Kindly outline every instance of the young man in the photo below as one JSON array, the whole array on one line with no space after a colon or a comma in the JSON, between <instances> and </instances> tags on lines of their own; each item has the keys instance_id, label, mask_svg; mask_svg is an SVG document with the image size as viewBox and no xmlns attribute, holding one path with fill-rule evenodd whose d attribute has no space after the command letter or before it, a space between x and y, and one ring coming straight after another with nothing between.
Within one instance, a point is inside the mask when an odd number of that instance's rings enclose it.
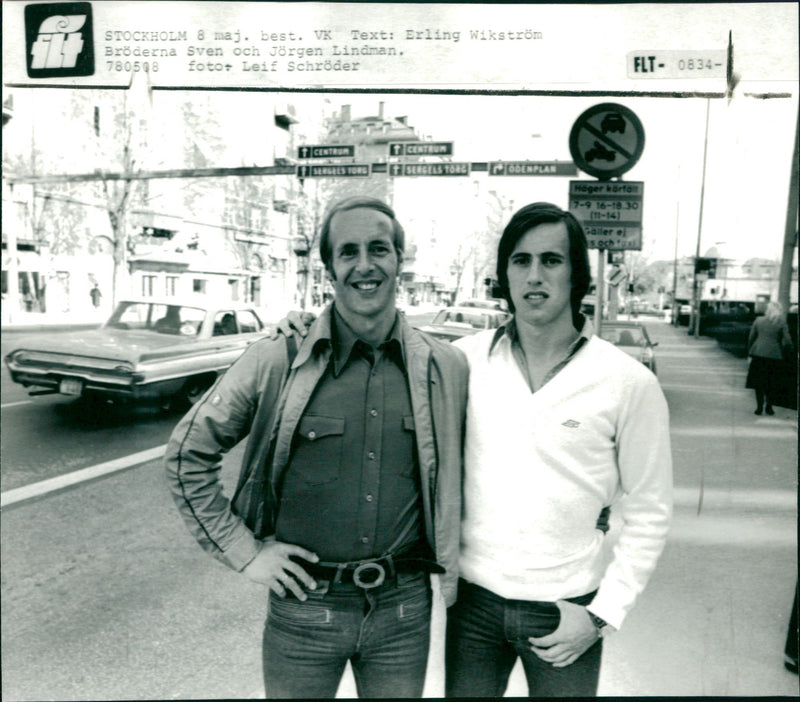
<instances>
[{"instance_id":1,"label":"young man","mask_svg":"<svg viewBox=\"0 0 800 702\"><path fill-rule=\"evenodd\" d=\"M596 696L603 635L621 625L647 581L662 550L671 516L671 462L667 405L655 376L645 367L597 336L578 310L591 282L586 239L574 216L549 203L535 203L518 210L504 230L498 249L497 277L514 317L502 330L482 332L454 343L468 355L470 372L465 453L465 475L458 601L448 612L446 655L446 695L503 697L515 659L522 658L531 696ZM612 503L623 524L608 564L603 551L603 530L598 527L598 514Z\"/></svg>"},{"instance_id":2,"label":"young man","mask_svg":"<svg viewBox=\"0 0 800 702\"><path fill-rule=\"evenodd\" d=\"M167 448L166 465L173 496L189 528L208 552L271 590L262 646L267 697L334 698L347 661L351 661L360 697L419 697L422 693L428 655L431 603L430 572L441 573L441 590L448 607L455 599L461 495L462 438L468 369L462 352L413 330L396 311L395 296L405 234L390 208L374 198L351 198L333 206L321 229L320 250L336 299L313 324L290 365L286 338L267 339L254 343L177 426ZM223 495L217 478L222 454L249 435L237 489L231 504Z\"/></svg>"}]
</instances>

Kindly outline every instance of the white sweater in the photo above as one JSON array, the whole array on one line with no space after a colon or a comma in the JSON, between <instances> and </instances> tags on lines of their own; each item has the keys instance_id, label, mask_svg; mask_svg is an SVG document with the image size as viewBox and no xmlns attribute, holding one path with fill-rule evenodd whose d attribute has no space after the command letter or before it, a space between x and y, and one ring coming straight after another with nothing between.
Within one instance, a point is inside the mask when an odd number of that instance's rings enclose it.
<instances>
[{"instance_id":1,"label":"white sweater","mask_svg":"<svg viewBox=\"0 0 800 702\"><path fill-rule=\"evenodd\" d=\"M465 457L465 481L460 568L462 577L508 599L554 601L600 589L589 609L618 629L652 573L664 545L672 510L672 470L667 403L655 376L639 362L594 335L551 380L533 394L512 355L509 338L505 334L490 353L494 330L479 333L456 342L469 359L470 375ZM603 548L604 534L594 527L600 510L614 502L612 513L623 521L609 564Z\"/></svg>"}]
</instances>

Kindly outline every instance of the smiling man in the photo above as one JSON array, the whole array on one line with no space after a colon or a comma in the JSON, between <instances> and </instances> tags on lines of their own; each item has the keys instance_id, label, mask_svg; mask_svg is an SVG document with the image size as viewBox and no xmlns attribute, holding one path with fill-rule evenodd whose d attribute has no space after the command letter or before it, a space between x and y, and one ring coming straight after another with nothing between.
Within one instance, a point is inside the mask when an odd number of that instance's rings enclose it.
<instances>
[{"instance_id":1,"label":"smiling man","mask_svg":"<svg viewBox=\"0 0 800 702\"><path fill-rule=\"evenodd\" d=\"M641 364L593 334L590 322L580 314L580 305L591 281L586 239L576 218L550 203L535 203L518 210L505 229L498 246L497 277L514 317L504 328L479 333L454 343L467 354L470 372L466 433L464 498L458 600L448 611L446 654L446 695L453 697L502 697L516 659L521 657L532 697L596 696L603 635L620 627L652 572L663 548L671 515L671 461L667 404L654 375ZM605 530L597 516L612 504L622 523L609 559L603 545Z\"/></svg>"},{"instance_id":2,"label":"smiling man","mask_svg":"<svg viewBox=\"0 0 800 702\"><path fill-rule=\"evenodd\" d=\"M431 605L430 573L438 573L446 606L455 600L461 503L461 456L468 370L462 352L412 329L396 309L395 300L405 236L390 207L372 198L352 198L333 205L321 227L320 254L335 292L334 301L316 320L294 355L290 350L297 340L281 337L255 342L175 429L167 449L166 468L173 495L183 517L202 546L218 559L269 589L268 613L263 636L263 669L267 698L334 698L347 661L351 663L360 697L421 697L429 648ZM250 435L232 504L224 497L218 478L222 454Z\"/></svg>"}]
</instances>

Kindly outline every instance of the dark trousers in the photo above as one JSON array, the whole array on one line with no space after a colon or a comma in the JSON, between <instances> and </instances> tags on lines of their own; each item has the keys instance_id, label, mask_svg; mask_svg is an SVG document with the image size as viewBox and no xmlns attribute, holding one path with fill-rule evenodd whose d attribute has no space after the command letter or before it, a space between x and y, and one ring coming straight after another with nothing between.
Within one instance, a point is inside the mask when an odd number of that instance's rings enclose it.
<instances>
[{"instance_id":1,"label":"dark trousers","mask_svg":"<svg viewBox=\"0 0 800 702\"><path fill-rule=\"evenodd\" d=\"M369 591L351 584L335 584L319 580L317 590L308 592L308 599L302 602L292 596L281 598L271 593L263 640L263 666L266 698L334 698L347 663L351 662L359 696L372 698L391 697L420 698L423 691L429 648L432 597L429 577L426 573L402 574Z\"/></svg>"},{"instance_id":2,"label":"dark trousers","mask_svg":"<svg viewBox=\"0 0 800 702\"><path fill-rule=\"evenodd\" d=\"M599 677L602 643L601 638L571 665L558 668L540 659L531 649L528 637L540 637L553 632L559 625L560 613L555 603L504 599L487 590L462 579L459 583L457 603L448 609L446 644L446 697L502 697L506 690L509 677L517 658L521 658L529 688L529 696L536 697L596 696ZM593 600L594 592L568 600L584 606Z\"/></svg>"},{"instance_id":3,"label":"dark trousers","mask_svg":"<svg viewBox=\"0 0 800 702\"><path fill-rule=\"evenodd\" d=\"M798 628L798 586L796 585L794 599L790 616L785 649L785 667L792 672L798 673L798 640L800 637L800 632Z\"/></svg>"}]
</instances>

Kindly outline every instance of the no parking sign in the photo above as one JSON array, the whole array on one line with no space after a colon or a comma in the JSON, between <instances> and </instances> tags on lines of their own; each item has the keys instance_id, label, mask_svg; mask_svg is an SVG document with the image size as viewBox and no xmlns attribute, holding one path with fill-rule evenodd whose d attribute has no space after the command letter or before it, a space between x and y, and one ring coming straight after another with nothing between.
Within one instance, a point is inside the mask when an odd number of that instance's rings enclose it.
<instances>
[{"instance_id":1,"label":"no parking sign","mask_svg":"<svg viewBox=\"0 0 800 702\"><path fill-rule=\"evenodd\" d=\"M575 164L583 171L602 180L618 177L632 168L643 153L645 139L644 130L641 122L635 114L625 106L614 103L602 103L594 106L583 112L574 123L569 138L569 148Z\"/></svg>"}]
</instances>

